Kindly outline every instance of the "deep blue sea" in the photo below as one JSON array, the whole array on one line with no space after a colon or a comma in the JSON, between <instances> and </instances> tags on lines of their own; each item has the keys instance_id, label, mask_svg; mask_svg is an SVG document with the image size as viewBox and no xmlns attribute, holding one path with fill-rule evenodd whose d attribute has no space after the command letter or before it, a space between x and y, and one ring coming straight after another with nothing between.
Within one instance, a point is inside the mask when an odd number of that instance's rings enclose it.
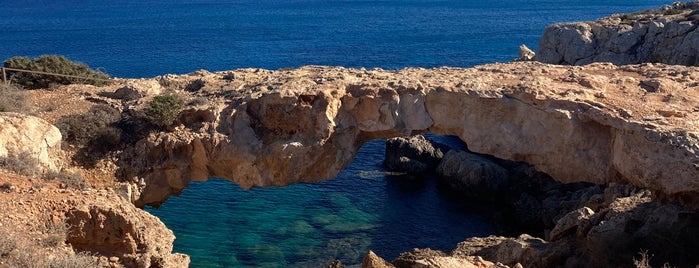
<instances>
[{"instance_id":1,"label":"deep blue sea","mask_svg":"<svg viewBox=\"0 0 699 268\"><path fill-rule=\"evenodd\" d=\"M18 55L34 57L43 54L62 54L118 77L150 77L167 73L185 73L200 69L215 71L245 67L278 68L318 65L395 69L411 66L431 67L444 66L466 67L491 62L506 62L516 57L520 43L535 49L545 26L554 22L588 20L612 14L660 7L673 1L647 0L497 0L491 1L457 0L141 0L0 0L0 59ZM441 193L432 180L413 181L387 175L381 167L384 141L375 141L364 146L352 164L334 179L323 183L242 190L234 184L219 180L192 184L178 197L171 198L160 209L147 209L162 219L176 234L175 250L192 256L192 267L287 267L292 266L313 267L338 258L347 264L358 263L365 250L372 249L389 260L417 246L448 250L467 237L494 234L493 226L470 207Z\"/></svg>"}]
</instances>

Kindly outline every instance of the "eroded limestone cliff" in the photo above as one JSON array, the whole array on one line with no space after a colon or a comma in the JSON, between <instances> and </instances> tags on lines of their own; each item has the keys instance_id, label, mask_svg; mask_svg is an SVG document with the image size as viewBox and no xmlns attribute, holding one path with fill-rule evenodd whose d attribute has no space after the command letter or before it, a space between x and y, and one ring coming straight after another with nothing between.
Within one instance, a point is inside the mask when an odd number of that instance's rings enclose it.
<instances>
[{"instance_id":1,"label":"eroded limestone cliff","mask_svg":"<svg viewBox=\"0 0 699 268\"><path fill-rule=\"evenodd\" d=\"M144 90L136 83L120 90L142 98L124 98L115 94L103 99L136 111L146 103L155 87L167 87L191 101L171 131L154 132L121 154L118 174L121 179L132 183L132 199L138 206L160 204L170 195L179 193L191 181L219 177L233 181L245 188L326 180L334 176L351 161L357 150L365 141L429 131L434 133L457 136L467 143L470 150L506 159L527 162L561 182L583 181L597 183L621 182L652 190L660 197L696 208L699 200L699 150L695 123L697 118L699 75L698 68L648 64L617 67L610 64L595 64L584 67L556 66L530 62L478 66L470 69L448 68L426 69L410 68L397 71L353 69L311 66L298 69L273 71L256 69L245 69L215 73L200 71L188 75L158 77L159 84L148 83Z\"/></svg>"},{"instance_id":2,"label":"eroded limestone cliff","mask_svg":"<svg viewBox=\"0 0 699 268\"><path fill-rule=\"evenodd\" d=\"M589 22L571 22L554 24L546 28L538 46L534 60L547 63L577 65L582 65L594 62L610 62L618 65L651 62L695 66L699 65L699 33L696 22L699 18L699 2L677 3L654 10L650 10L629 14L619 14Z\"/></svg>"}]
</instances>

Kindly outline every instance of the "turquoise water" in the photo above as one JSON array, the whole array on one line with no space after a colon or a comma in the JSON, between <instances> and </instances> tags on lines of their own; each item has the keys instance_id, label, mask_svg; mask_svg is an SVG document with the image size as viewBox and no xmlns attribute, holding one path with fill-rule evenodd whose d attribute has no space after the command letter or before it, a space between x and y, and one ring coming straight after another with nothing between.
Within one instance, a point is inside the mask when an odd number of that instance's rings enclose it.
<instances>
[{"instance_id":1,"label":"turquoise water","mask_svg":"<svg viewBox=\"0 0 699 268\"><path fill-rule=\"evenodd\" d=\"M451 251L457 243L469 237L494 234L491 224L468 207L440 193L433 180L415 181L402 177L387 176L376 159L382 159L385 141L374 141L361 148L355 161L332 180L316 184L298 184L285 187L255 188L245 192L233 183L217 179L202 183L193 183L178 197L173 197L158 209L147 209L162 220L176 233L175 250L192 255L192 267L238 267L242 266L295 267L318 267L338 258L345 264L359 263L365 252L370 249L389 259L397 257L400 252L408 251L415 247L428 247Z\"/></svg>"}]
</instances>

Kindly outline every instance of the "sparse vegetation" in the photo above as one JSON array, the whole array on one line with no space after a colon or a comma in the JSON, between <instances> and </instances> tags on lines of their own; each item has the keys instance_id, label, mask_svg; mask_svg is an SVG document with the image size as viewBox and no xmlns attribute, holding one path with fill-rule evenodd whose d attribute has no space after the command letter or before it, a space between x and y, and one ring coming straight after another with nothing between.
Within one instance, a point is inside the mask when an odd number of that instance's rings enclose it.
<instances>
[{"instance_id":1,"label":"sparse vegetation","mask_svg":"<svg viewBox=\"0 0 699 268\"><path fill-rule=\"evenodd\" d=\"M61 84L84 83L100 86L108 83L109 76L102 72L94 70L84 64L74 62L63 56L55 55L43 55L33 59L26 57L13 57L4 61L4 67L11 68L44 72L83 77L85 78L73 78L50 75L20 72L8 71L10 81L28 89L48 88L52 84Z\"/></svg>"},{"instance_id":2,"label":"sparse vegetation","mask_svg":"<svg viewBox=\"0 0 699 268\"><path fill-rule=\"evenodd\" d=\"M86 144L94 140L100 139L100 143L107 145L120 144L121 130L110 126L121 119L121 114L117 109L113 108L108 105L101 104L93 107L87 113L68 116L62 119L57 125L61 132L65 141L74 144Z\"/></svg>"},{"instance_id":3,"label":"sparse vegetation","mask_svg":"<svg viewBox=\"0 0 699 268\"><path fill-rule=\"evenodd\" d=\"M78 173L63 170L60 172L48 172L44 174L43 179L47 181L56 180L62 183L62 187L76 189L86 189L87 185L83 177Z\"/></svg>"},{"instance_id":4,"label":"sparse vegetation","mask_svg":"<svg viewBox=\"0 0 699 268\"><path fill-rule=\"evenodd\" d=\"M50 222L46 224L46 232L47 236L42 239L41 242L42 246L47 247L57 247L61 245L66 241L67 231L67 226L63 223L56 223Z\"/></svg>"},{"instance_id":5,"label":"sparse vegetation","mask_svg":"<svg viewBox=\"0 0 699 268\"><path fill-rule=\"evenodd\" d=\"M149 104L145 111L147 117L151 123L157 126L162 127L166 127L172 125L178 118L182 108L183 102L179 96L174 94L165 94L163 95L155 96Z\"/></svg>"},{"instance_id":6,"label":"sparse vegetation","mask_svg":"<svg viewBox=\"0 0 699 268\"><path fill-rule=\"evenodd\" d=\"M24 176L33 177L38 177L41 175L41 171L39 167L39 163L37 158L33 156L29 151L26 151L14 157L4 157L0 158L0 167L3 167L16 173Z\"/></svg>"},{"instance_id":7,"label":"sparse vegetation","mask_svg":"<svg viewBox=\"0 0 699 268\"><path fill-rule=\"evenodd\" d=\"M22 113L28 110L27 101L27 95L26 91L16 86L11 84L7 85L3 83L0 83L0 112L18 112Z\"/></svg>"},{"instance_id":8,"label":"sparse vegetation","mask_svg":"<svg viewBox=\"0 0 699 268\"><path fill-rule=\"evenodd\" d=\"M83 178L80 174L70 172L63 170L59 172L53 171L42 172L37 158L32 156L32 155L28 150L15 157L4 157L0 158L0 167L10 170L20 175L35 178L41 178L46 181L56 180L62 183L66 188L83 189L87 186ZM0 190L8 192L12 189L12 184L8 182L0 185Z\"/></svg>"},{"instance_id":9,"label":"sparse vegetation","mask_svg":"<svg viewBox=\"0 0 699 268\"><path fill-rule=\"evenodd\" d=\"M652 260L653 255L649 255L647 250L641 250L639 253L640 259L633 258L634 267L637 268L653 268L650 264L651 258ZM672 267L668 263L664 263L662 267L663 268L670 268Z\"/></svg>"},{"instance_id":10,"label":"sparse vegetation","mask_svg":"<svg viewBox=\"0 0 699 268\"><path fill-rule=\"evenodd\" d=\"M185 88L186 91L194 92L198 91L204 87L205 85L205 81L201 79L198 79L191 81Z\"/></svg>"},{"instance_id":11,"label":"sparse vegetation","mask_svg":"<svg viewBox=\"0 0 699 268\"><path fill-rule=\"evenodd\" d=\"M2 191L8 193L14 191L12 183L8 182L6 182L1 185L0 186L0 191Z\"/></svg>"},{"instance_id":12,"label":"sparse vegetation","mask_svg":"<svg viewBox=\"0 0 699 268\"><path fill-rule=\"evenodd\" d=\"M0 267L25 267L48 268L90 268L99 266L92 256L86 253L76 253L78 254L66 253L50 259L45 257L46 255L41 252L40 248L29 239L20 239L3 231L0 235Z\"/></svg>"},{"instance_id":13,"label":"sparse vegetation","mask_svg":"<svg viewBox=\"0 0 699 268\"><path fill-rule=\"evenodd\" d=\"M228 73L224 74L222 78L227 81L231 81L235 79L235 74L232 72L226 72Z\"/></svg>"}]
</instances>

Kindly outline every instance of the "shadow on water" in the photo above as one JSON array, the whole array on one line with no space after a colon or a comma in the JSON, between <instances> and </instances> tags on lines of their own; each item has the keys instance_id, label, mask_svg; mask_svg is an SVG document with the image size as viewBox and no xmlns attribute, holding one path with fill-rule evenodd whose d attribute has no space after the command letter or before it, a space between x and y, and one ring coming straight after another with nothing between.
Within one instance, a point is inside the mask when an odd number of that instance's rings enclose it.
<instances>
[{"instance_id":1,"label":"shadow on water","mask_svg":"<svg viewBox=\"0 0 699 268\"><path fill-rule=\"evenodd\" d=\"M180 196L171 198L158 209L147 208L149 212L157 216L176 234L175 251L190 254L193 267L318 267L338 258L345 264L359 264L364 253L370 249L391 260L399 254L417 247L427 247L449 251L459 242L469 237L493 234L494 229L487 219L465 205L442 193L434 179L414 179L385 172L381 166L384 155L385 141L377 140L366 144L359 151L354 161L333 180L314 184L296 184L285 187L256 188L244 191L234 184L218 179L213 179L205 183L193 182Z\"/></svg>"}]
</instances>

